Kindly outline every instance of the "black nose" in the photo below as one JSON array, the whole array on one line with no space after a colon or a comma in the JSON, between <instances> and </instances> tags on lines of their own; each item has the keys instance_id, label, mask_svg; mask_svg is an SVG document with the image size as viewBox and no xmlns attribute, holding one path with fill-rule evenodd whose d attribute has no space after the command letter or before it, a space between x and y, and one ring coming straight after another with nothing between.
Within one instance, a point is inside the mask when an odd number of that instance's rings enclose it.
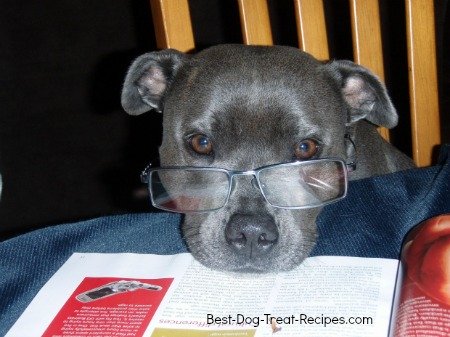
<instances>
[{"instance_id":1,"label":"black nose","mask_svg":"<svg viewBox=\"0 0 450 337\"><path fill-rule=\"evenodd\" d=\"M236 252L250 258L255 257L259 257L269 252L273 246L277 243L279 235L277 227L272 218L268 216L260 216L239 214L235 214L230 219L225 229L225 236L228 243Z\"/></svg>"}]
</instances>

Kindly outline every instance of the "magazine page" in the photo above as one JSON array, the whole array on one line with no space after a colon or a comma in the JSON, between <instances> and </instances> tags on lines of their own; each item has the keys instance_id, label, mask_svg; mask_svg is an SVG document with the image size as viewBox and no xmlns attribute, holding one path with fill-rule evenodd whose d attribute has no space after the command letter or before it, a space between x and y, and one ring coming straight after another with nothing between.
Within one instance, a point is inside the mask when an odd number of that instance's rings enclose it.
<instances>
[{"instance_id":1,"label":"magazine page","mask_svg":"<svg viewBox=\"0 0 450 337\"><path fill-rule=\"evenodd\" d=\"M402 253L403 280L399 303L396 310L395 325L392 335L396 337L421 336L450 336L450 214L432 218L422 223L412 230L406 239Z\"/></svg>"},{"instance_id":2,"label":"magazine page","mask_svg":"<svg viewBox=\"0 0 450 337\"><path fill-rule=\"evenodd\" d=\"M398 266L398 260L360 258L352 257L315 257L307 260L302 268L290 273L279 276L277 296L271 308L271 312L276 316L287 317L294 315L299 319L298 323L282 325L284 332L283 336L307 336L314 337L343 336L347 337L388 336L390 318L394 295L394 288Z\"/></svg>"},{"instance_id":3,"label":"magazine page","mask_svg":"<svg viewBox=\"0 0 450 337\"><path fill-rule=\"evenodd\" d=\"M322 256L309 258L298 268L291 272L274 275L228 275L215 271L205 272L202 266L195 262L187 271L170 301L160 309L160 314L151 324L145 335L150 337L180 336L273 336L336 336L357 337L372 336L388 336L389 325L398 260Z\"/></svg>"},{"instance_id":4,"label":"magazine page","mask_svg":"<svg viewBox=\"0 0 450 337\"><path fill-rule=\"evenodd\" d=\"M74 253L43 287L8 333L7 337L50 336L142 336L161 301L192 262L192 256L188 254L167 255L121 254L112 254Z\"/></svg>"},{"instance_id":5,"label":"magazine page","mask_svg":"<svg viewBox=\"0 0 450 337\"><path fill-rule=\"evenodd\" d=\"M7 335L11 337L44 336L146 336L150 337L167 336L312 336L387 336L398 260L340 257L310 257L297 269L288 273L272 274L233 274L216 271L203 267L188 254L181 254L169 256L126 254L74 254L43 288Z\"/></svg>"}]
</instances>

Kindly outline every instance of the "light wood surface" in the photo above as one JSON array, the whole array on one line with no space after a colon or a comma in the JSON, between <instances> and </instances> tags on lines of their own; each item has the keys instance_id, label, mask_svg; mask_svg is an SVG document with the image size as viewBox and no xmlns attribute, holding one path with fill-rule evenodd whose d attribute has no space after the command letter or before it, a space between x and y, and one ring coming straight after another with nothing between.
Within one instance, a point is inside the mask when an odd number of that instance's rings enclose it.
<instances>
[{"instance_id":1,"label":"light wood surface","mask_svg":"<svg viewBox=\"0 0 450 337\"><path fill-rule=\"evenodd\" d=\"M272 45L273 43L268 6L266 0L238 0L241 27L244 44L249 45Z\"/></svg>"},{"instance_id":2,"label":"light wood surface","mask_svg":"<svg viewBox=\"0 0 450 337\"><path fill-rule=\"evenodd\" d=\"M294 0L296 21L299 46L300 49L311 54L319 60L329 60L329 52L327 35L324 11L323 2L322 0Z\"/></svg>"},{"instance_id":3,"label":"light wood surface","mask_svg":"<svg viewBox=\"0 0 450 337\"><path fill-rule=\"evenodd\" d=\"M151 7L158 49L173 48L185 52L195 48L192 26L189 9L188 0L150 0Z\"/></svg>"},{"instance_id":4,"label":"light wood surface","mask_svg":"<svg viewBox=\"0 0 450 337\"><path fill-rule=\"evenodd\" d=\"M406 0L407 43L408 55L409 83L413 153L413 159L418 166L427 166L431 164L433 148L441 142L440 135L440 129L438 95L436 58L434 14L433 1L413 0Z\"/></svg>"}]
</instances>

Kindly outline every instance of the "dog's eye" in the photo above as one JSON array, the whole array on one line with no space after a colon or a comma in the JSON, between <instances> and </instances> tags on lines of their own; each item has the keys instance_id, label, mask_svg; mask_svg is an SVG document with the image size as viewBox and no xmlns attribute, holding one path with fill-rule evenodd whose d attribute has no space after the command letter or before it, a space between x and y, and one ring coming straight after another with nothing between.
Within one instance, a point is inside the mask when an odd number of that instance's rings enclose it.
<instances>
[{"instance_id":1,"label":"dog's eye","mask_svg":"<svg viewBox=\"0 0 450 337\"><path fill-rule=\"evenodd\" d=\"M191 147L196 153L204 155L208 155L212 153L213 147L212 148L212 143L208 137L202 134L196 134L191 137L189 141Z\"/></svg>"},{"instance_id":2,"label":"dog's eye","mask_svg":"<svg viewBox=\"0 0 450 337\"><path fill-rule=\"evenodd\" d=\"M295 158L299 160L304 160L309 159L316 155L319 149L319 145L317 141L313 139L305 139L300 142L300 143L296 144L294 151Z\"/></svg>"}]
</instances>

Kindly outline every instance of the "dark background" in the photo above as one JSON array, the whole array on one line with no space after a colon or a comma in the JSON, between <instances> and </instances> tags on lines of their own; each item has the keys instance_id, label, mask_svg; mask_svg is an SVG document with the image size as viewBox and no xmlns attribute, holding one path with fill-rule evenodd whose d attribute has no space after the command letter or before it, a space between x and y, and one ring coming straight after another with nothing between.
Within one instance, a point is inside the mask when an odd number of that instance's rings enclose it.
<instances>
[{"instance_id":1,"label":"dark background","mask_svg":"<svg viewBox=\"0 0 450 337\"><path fill-rule=\"evenodd\" d=\"M156 49L148 0L43 0L1 0L0 5L0 170L3 176L3 193L0 205L0 240L42 226L106 215L150 210L139 180L139 173L156 155L160 136L161 116L154 112L135 117L127 116L120 107L120 94L122 79L132 59L142 53ZM387 85L401 118L402 126L396 129L393 142L404 151L410 153L408 114L408 99L404 12L403 0L384 0L381 5ZM190 0L197 49L220 43L242 43L237 6L235 0ZM449 119L449 30L447 0L436 0L436 7L441 109L444 141L450 142ZM336 18L327 22L332 57L352 59L352 53L347 0L327 0L325 10ZM270 0L270 7L275 44L297 46L292 0Z\"/></svg>"}]
</instances>

